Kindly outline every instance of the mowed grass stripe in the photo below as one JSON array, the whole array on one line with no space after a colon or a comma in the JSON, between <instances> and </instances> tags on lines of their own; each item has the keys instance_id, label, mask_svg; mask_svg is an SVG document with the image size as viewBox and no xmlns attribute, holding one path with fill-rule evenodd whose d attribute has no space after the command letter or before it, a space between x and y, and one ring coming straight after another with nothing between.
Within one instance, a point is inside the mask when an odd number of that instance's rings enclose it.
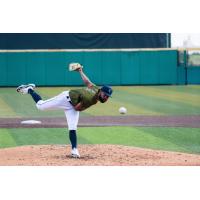
<instances>
[{"instance_id":1,"label":"mowed grass stripe","mask_svg":"<svg viewBox=\"0 0 200 200\"><path fill-rule=\"evenodd\" d=\"M168 141L164 139L156 137L150 134L148 134L148 130L140 128L126 127L123 132L121 127L107 127L103 128L99 127L101 128L95 128L98 129L98 130L91 134L91 132L87 130L89 129L87 128L82 128L81 131L81 135L83 135L88 141L91 140L95 145L95 143L106 144L117 144L122 145L139 147L157 149L172 149L176 150L178 149L184 151L184 148L179 148L179 146L170 141Z\"/></svg>"},{"instance_id":2,"label":"mowed grass stripe","mask_svg":"<svg viewBox=\"0 0 200 200\"><path fill-rule=\"evenodd\" d=\"M162 110L154 109L154 107L152 106L148 106L149 102L147 98L145 97L138 99L137 96L134 95L127 92L123 90L115 90L115 92L113 95L113 100L115 103L117 102L123 106L128 108L128 107L130 107L126 105L130 105L131 108L129 112L129 109L128 110L128 114L135 115L162 115L164 114Z\"/></svg>"},{"instance_id":3,"label":"mowed grass stripe","mask_svg":"<svg viewBox=\"0 0 200 200\"><path fill-rule=\"evenodd\" d=\"M14 117L12 116L18 117L15 112L12 108L12 107L9 106L5 100L3 100L0 96L0 117Z\"/></svg>"},{"instance_id":4,"label":"mowed grass stripe","mask_svg":"<svg viewBox=\"0 0 200 200\"><path fill-rule=\"evenodd\" d=\"M199 97L200 93L200 85L180 85L174 86L175 85L171 86L151 86L149 87L156 88L167 91L172 92L178 93L182 94L180 93L191 95L198 95Z\"/></svg>"},{"instance_id":5,"label":"mowed grass stripe","mask_svg":"<svg viewBox=\"0 0 200 200\"><path fill-rule=\"evenodd\" d=\"M68 132L67 129L61 128L33 128L29 129L25 128L24 129L18 128L20 129L9 129L10 131L10 133L18 146L25 145L33 145L52 144L69 144L68 136ZM0 132L1 134L1 130L0 128Z\"/></svg>"},{"instance_id":6,"label":"mowed grass stripe","mask_svg":"<svg viewBox=\"0 0 200 200\"><path fill-rule=\"evenodd\" d=\"M137 128L133 127L124 127L126 128L118 127L107 127L105 128L95 128L99 130L97 130L92 134L89 132L93 130L88 130L88 128L81 128L82 133L87 140L91 140L95 143L108 144L119 144L128 146L132 146L146 148L162 150L171 151L177 151L191 153L200 153L200 129L180 128L164 128L146 127L142 128L142 127Z\"/></svg>"},{"instance_id":7,"label":"mowed grass stripe","mask_svg":"<svg viewBox=\"0 0 200 200\"><path fill-rule=\"evenodd\" d=\"M187 85L188 88L192 89L196 89L200 91L200 85Z\"/></svg>"},{"instance_id":8,"label":"mowed grass stripe","mask_svg":"<svg viewBox=\"0 0 200 200\"><path fill-rule=\"evenodd\" d=\"M113 98L110 98L108 102L104 104L98 103L87 110L81 113L82 116L103 115L119 115L118 111L119 107L123 106L128 109L128 114L133 115L182 115L187 114L191 115L196 114L200 114L200 109L198 105L193 106L188 104L184 99L180 100L184 102L176 101L175 97L171 97L168 101L168 97L160 97L156 92L154 95L150 95L146 92L147 88L155 91L153 87L143 87L139 86L133 87L126 87L113 87L114 91ZM2 117L63 117L65 113L61 110L51 111L40 111L36 108L35 103L32 99L30 95L23 95L16 92L15 88L0 88L0 96L3 102L7 102L6 105L2 102L1 106L3 110L0 115ZM60 88L38 88L38 92L39 92L45 100L59 94L61 92L70 88L58 87ZM166 88L165 86L159 87L162 92L157 93L166 93L165 90L161 90L162 88ZM12 112L6 109L9 108ZM135 93L139 91L140 94ZM194 104L198 104L197 102ZM173 86L170 87L174 88Z\"/></svg>"},{"instance_id":9,"label":"mowed grass stripe","mask_svg":"<svg viewBox=\"0 0 200 200\"><path fill-rule=\"evenodd\" d=\"M171 151L183 152L200 154L200 128L172 128L150 127L84 127L80 127L78 130L78 144L116 144L128 146L132 146L146 148ZM29 129L23 128L25 129L0 129L0 148L3 148L7 146L26 145L58 144L69 144L69 138L67 129L61 128L35 128Z\"/></svg>"},{"instance_id":10,"label":"mowed grass stripe","mask_svg":"<svg viewBox=\"0 0 200 200\"><path fill-rule=\"evenodd\" d=\"M195 153L200 153L200 129L198 128L156 128L149 127L147 128L142 128L147 132L157 138L162 139L163 139L172 143L177 146L178 146L178 149L183 149L184 152ZM160 147L163 149L165 149L164 145ZM167 151L168 147L166 147L166 149Z\"/></svg>"},{"instance_id":11,"label":"mowed grass stripe","mask_svg":"<svg viewBox=\"0 0 200 200\"><path fill-rule=\"evenodd\" d=\"M91 107L83 112L83 113L87 113L94 116L103 116L101 115L110 116L115 116L120 115L118 111L120 107L124 106L125 108L126 106L127 110L128 110L127 115L159 115L162 113L155 112L151 110L148 110L144 108L137 105L132 104L125 101L124 100L118 101L117 98L113 97L114 98L110 98L105 104L99 103L97 103L97 105Z\"/></svg>"},{"instance_id":12,"label":"mowed grass stripe","mask_svg":"<svg viewBox=\"0 0 200 200\"><path fill-rule=\"evenodd\" d=\"M142 107L145 109L154 111L155 112L161 113L164 115L175 115L192 114L190 115L196 114L200 114L200 110L198 107L189 105L184 103L176 102L172 101L174 100L169 100L157 97L158 96L150 96L145 94L145 91L143 91L143 94L137 94L133 92L127 91L126 89L122 90L116 88L116 93L118 93L118 99L119 99L123 102L128 102L128 103L132 102L134 105ZM135 88L131 89L134 90L134 89Z\"/></svg>"},{"instance_id":13,"label":"mowed grass stripe","mask_svg":"<svg viewBox=\"0 0 200 200\"><path fill-rule=\"evenodd\" d=\"M131 87L133 88L127 87L123 89L122 90L126 91L132 94L140 94L152 97L155 97L168 100L171 101L183 103L188 104L194 106L200 107L200 95L199 93L193 94L189 94L185 92L183 93L182 91L181 93L177 91L171 91L167 89L163 85L162 89L161 87L154 86L156 87L145 86L147 87Z\"/></svg>"},{"instance_id":14,"label":"mowed grass stripe","mask_svg":"<svg viewBox=\"0 0 200 200\"><path fill-rule=\"evenodd\" d=\"M17 146L17 144L15 140L10 133L10 129L0 129L0 148L13 147Z\"/></svg>"},{"instance_id":15,"label":"mowed grass stripe","mask_svg":"<svg viewBox=\"0 0 200 200\"><path fill-rule=\"evenodd\" d=\"M200 94L196 93L197 94L189 94L185 92L183 93L182 91L181 93L177 91L170 91L165 89L165 87L161 88L155 88L157 87L152 88L149 88L148 93L145 94L151 95L152 92L152 96L157 96L157 97L166 99L177 102L188 104L194 106L200 107Z\"/></svg>"},{"instance_id":16,"label":"mowed grass stripe","mask_svg":"<svg viewBox=\"0 0 200 200\"><path fill-rule=\"evenodd\" d=\"M5 93L2 93L1 95L2 99L7 102L7 104L13 109L16 114L16 116L21 117L25 117L34 116L35 114L35 105L33 104L33 100L31 99L29 95L24 95L17 93L15 89L11 88L7 90L9 92ZM2 90L0 91L2 92Z\"/></svg>"}]
</instances>

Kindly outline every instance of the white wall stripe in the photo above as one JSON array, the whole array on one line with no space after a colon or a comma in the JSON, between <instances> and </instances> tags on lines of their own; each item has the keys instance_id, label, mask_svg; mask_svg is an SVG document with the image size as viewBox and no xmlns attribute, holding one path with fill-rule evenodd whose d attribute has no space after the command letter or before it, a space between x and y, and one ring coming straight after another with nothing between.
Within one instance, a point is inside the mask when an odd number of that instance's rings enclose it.
<instances>
[{"instance_id":1,"label":"white wall stripe","mask_svg":"<svg viewBox=\"0 0 200 200\"><path fill-rule=\"evenodd\" d=\"M23 52L114 52L119 51L117 52L125 51L129 52L134 51L154 51L171 50L177 50L177 48L144 48L136 49L131 48L129 49L31 49L15 50L0 50L0 53L4 53Z\"/></svg>"}]
</instances>

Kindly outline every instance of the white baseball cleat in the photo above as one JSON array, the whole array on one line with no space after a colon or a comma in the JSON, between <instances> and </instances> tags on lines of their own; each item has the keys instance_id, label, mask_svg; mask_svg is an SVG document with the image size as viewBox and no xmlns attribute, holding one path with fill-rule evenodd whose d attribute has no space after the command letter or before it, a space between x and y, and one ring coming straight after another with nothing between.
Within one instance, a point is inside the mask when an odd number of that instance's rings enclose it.
<instances>
[{"instance_id":1,"label":"white baseball cleat","mask_svg":"<svg viewBox=\"0 0 200 200\"><path fill-rule=\"evenodd\" d=\"M24 94L28 94L28 90L30 89L34 90L36 86L34 85L36 84L29 84L27 85L20 85L16 90L16 91L21 93Z\"/></svg>"},{"instance_id":2,"label":"white baseball cleat","mask_svg":"<svg viewBox=\"0 0 200 200\"><path fill-rule=\"evenodd\" d=\"M71 156L74 158L80 158L80 155L77 148L73 148L71 151Z\"/></svg>"}]
</instances>

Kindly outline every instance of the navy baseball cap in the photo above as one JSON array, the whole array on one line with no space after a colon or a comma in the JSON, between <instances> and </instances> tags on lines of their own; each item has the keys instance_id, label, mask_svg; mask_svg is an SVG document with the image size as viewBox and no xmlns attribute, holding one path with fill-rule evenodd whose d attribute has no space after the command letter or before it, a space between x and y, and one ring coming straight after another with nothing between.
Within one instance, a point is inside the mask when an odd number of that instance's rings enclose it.
<instances>
[{"instance_id":1,"label":"navy baseball cap","mask_svg":"<svg viewBox=\"0 0 200 200\"><path fill-rule=\"evenodd\" d=\"M100 90L104 92L107 96L111 97L113 91L111 87L106 85L105 85L103 86L102 86Z\"/></svg>"}]
</instances>

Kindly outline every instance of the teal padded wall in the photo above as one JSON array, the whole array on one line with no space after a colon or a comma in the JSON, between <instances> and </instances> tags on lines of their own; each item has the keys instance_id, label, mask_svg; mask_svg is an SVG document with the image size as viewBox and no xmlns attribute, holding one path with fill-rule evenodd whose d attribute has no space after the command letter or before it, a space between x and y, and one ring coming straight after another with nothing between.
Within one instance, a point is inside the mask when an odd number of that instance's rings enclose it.
<instances>
[{"instance_id":1,"label":"teal padded wall","mask_svg":"<svg viewBox=\"0 0 200 200\"><path fill-rule=\"evenodd\" d=\"M37 57L35 53L27 53L23 55L25 56L23 57L27 57L27 75L26 82L24 83L30 82L28 83L36 82L38 84L45 85L45 56L44 58L43 53L37 53Z\"/></svg>"},{"instance_id":2,"label":"teal padded wall","mask_svg":"<svg viewBox=\"0 0 200 200\"><path fill-rule=\"evenodd\" d=\"M187 60L187 53L185 50L185 63L179 66L178 65L177 71L178 69L177 78L177 84L200 84L200 66L194 66L188 65Z\"/></svg>"},{"instance_id":3,"label":"teal padded wall","mask_svg":"<svg viewBox=\"0 0 200 200\"><path fill-rule=\"evenodd\" d=\"M190 84L200 84L200 67L188 67L187 70L187 83Z\"/></svg>"},{"instance_id":4,"label":"teal padded wall","mask_svg":"<svg viewBox=\"0 0 200 200\"><path fill-rule=\"evenodd\" d=\"M178 66L177 69L177 84L180 85L187 83L186 82L186 72L185 67L182 66Z\"/></svg>"},{"instance_id":5,"label":"teal padded wall","mask_svg":"<svg viewBox=\"0 0 200 200\"><path fill-rule=\"evenodd\" d=\"M120 52L102 52L102 66L101 64L102 70L102 82L103 84L116 85L120 85L121 83L121 68L122 66L120 61L121 59ZM95 63L94 64L95 66Z\"/></svg>"},{"instance_id":6,"label":"teal padded wall","mask_svg":"<svg viewBox=\"0 0 200 200\"><path fill-rule=\"evenodd\" d=\"M140 84L140 53L138 52L121 52L121 63L123 63L123 65L121 65L125 67L121 67L121 83L122 85L135 84Z\"/></svg>"},{"instance_id":7,"label":"teal padded wall","mask_svg":"<svg viewBox=\"0 0 200 200\"><path fill-rule=\"evenodd\" d=\"M172 84L176 84L177 80L177 55L176 51L160 51L158 52L157 53L157 58L159 61L158 68L159 84L165 84L167 83Z\"/></svg>"},{"instance_id":8,"label":"teal padded wall","mask_svg":"<svg viewBox=\"0 0 200 200\"><path fill-rule=\"evenodd\" d=\"M6 86L7 84L7 67L6 60L6 56L5 54L1 54L0 52L0 86L3 86L1 85Z\"/></svg>"},{"instance_id":9,"label":"teal padded wall","mask_svg":"<svg viewBox=\"0 0 200 200\"><path fill-rule=\"evenodd\" d=\"M159 64L158 53L153 52L149 52L147 51L145 52L140 52L140 85L141 83L146 84L158 84L159 82Z\"/></svg>"},{"instance_id":10,"label":"teal padded wall","mask_svg":"<svg viewBox=\"0 0 200 200\"><path fill-rule=\"evenodd\" d=\"M85 67L84 68L86 69L84 69L87 74L87 76L92 80L90 81L94 81L97 85L102 84L103 80L103 70L102 66L103 64L102 57L102 53L100 52L85 52L84 55L84 60L83 60L79 62L84 63ZM81 81L80 78L76 76L79 80L81 84L82 83L82 79ZM75 57L72 61L76 61Z\"/></svg>"},{"instance_id":11,"label":"teal padded wall","mask_svg":"<svg viewBox=\"0 0 200 200\"><path fill-rule=\"evenodd\" d=\"M177 76L177 56L176 51L137 51L135 52L122 52L121 55L121 84L128 84L176 84Z\"/></svg>"},{"instance_id":12,"label":"teal padded wall","mask_svg":"<svg viewBox=\"0 0 200 200\"><path fill-rule=\"evenodd\" d=\"M177 50L164 50L148 51L140 50L138 51L108 51L88 52L84 51L80 52L68 52L64 51L54 52L18 52L14 53L8 52L0 52L0 86L15 86L26 83L34 83L41 86L75 85L82 85L83 83L78 72L68 72L68 64L71 62L79 62L83 64L85 73L92 81L98 85L107 84L113 85L154 84L177 84Z\"/></svg>"},{"instance_id":13,"label":"teal padded wall","mask_svg":"<svg viewBox=\"0 0 200 200\"><path fill-rule=\"evenodd\" d=\"M27 64L27 57L26 55L22 53L23 54L15 53L11 53L9 54L5 54L6 60L6 73L5 71L6 77L6 85L10 86L14 85L18 85L26 81L27 77L27 72L26 68Z\"/></svg>"}]
</instances>

